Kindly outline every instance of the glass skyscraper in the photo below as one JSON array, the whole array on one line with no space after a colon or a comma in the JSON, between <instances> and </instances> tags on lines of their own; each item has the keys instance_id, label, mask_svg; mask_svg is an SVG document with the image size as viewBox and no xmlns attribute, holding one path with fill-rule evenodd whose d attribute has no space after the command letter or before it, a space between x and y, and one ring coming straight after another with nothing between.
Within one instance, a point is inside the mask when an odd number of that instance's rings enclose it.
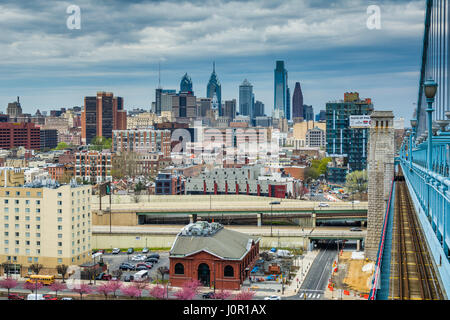
<instances>
[{"instance_id":1,"label":"glass skyscraper","mask_svg":"<svg viewBox=\"0 0 450 320\"><path fill-rule=\"evenodd\" d=\"M217 77L217 75L215 71L215 63L213 63L213 71L210 77L209 81L207 85L207 98L211 98L214 103L213 108L215 107L219 109L219 116L223 115L222 109L221 98L221 85Z\"/></svg>"},{"instance_id":2,"label":"glass skyscraper","mask_svg":"<svg viewBox=\"0 0 450 320\"><path fill-rule=\"evenodd\" d=\"M250 116L250 120L251 119L253 118L253 87L247 79L245 79L241 85L239 87L239 111L240 115L246 116Z\"/></svg>"},{"instance_id":3,"label":"glass skyscraper","mask_svg":"<svg viewBox=\"0 0 450 320\"><path fill-rule=\"evenodd\" d=\"M192 92L193 95L193 86L192 81L190 77L186 72L185 74L182 78L180 84L180 93L183 92Z\"/></svg>"},{"instance_id":4,"label":"glass skyscraper","mask_svg":"<svg viewBox=\"0 0 450 320\"><path fill-rule=\"evenodd\" d=\"M284 66L284 61L276 61L276 67L274 71L274 118L287 118L287 116L290 116L290 103L287 102L289 93L288 90L288 76L287 71Z\"/></svg>"}]
</instances>

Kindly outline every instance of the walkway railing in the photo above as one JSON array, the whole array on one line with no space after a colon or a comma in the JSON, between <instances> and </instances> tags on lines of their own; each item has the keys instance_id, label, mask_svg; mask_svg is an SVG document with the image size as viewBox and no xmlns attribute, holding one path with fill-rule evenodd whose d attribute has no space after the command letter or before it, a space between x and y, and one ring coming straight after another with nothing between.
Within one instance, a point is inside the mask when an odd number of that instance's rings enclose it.
<instances>
[{"instance_id":1,"label":"walkway railing","mask_svg":"<svg viewBox=\"0 0 450 320\"><path fill-rule=\"evenodd\" d=\"M377 259L375 267L375 270L372 282L372 286L369 297L369 300L375 300L377 292L377 289L379 289L378 285L380 278L382 260L384 248L384 244L386 236L387 224L389 220L389 216L392 199L392 195L394 183L394 179L392 179L390 193L385 215L384 220L382 232L380 238L379 246L377 254Z\"/></svg>"}]
</instances>

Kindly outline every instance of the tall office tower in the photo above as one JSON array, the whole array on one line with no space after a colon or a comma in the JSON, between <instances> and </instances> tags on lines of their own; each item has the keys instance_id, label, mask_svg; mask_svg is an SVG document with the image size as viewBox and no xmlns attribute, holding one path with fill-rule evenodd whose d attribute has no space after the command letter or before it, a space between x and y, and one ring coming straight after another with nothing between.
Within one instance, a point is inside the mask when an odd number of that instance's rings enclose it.
<instances>
[{"instance_id":1,"label":"tall office tower","mask_svg":"<svg viewBox=\"0 0 450 320\"><path fill-rule=\"evenodd\" d=\"M17 101L10 103L8 103L7 110L7 114L9 117L10 118L14 118L22 115L22 110L19 97L17 97Z\"/></svg>"},{"instance_id":2,"label":"tall office tower","mask_svg":"<svg viewBox=\"0 0 450 320\"><path fill-rule=\"evenodd\" d=\"M236 99L232 99L234 100L227 100L225 101L224 112L223 116L230 118L230 120L233 120L235 118L236 114Z\"/></svg>"},{"instance_id":3,"label":"tall office tower","mask_svg":"<svg viewBox=\"0 0 450 320\"><path fill-rule=\"evenodd\" d=\"M287 85L286 92L286 118L287 120L291 120L291 114L290 95L290 90L288 86Z\"/></svg>"},{"instance_id":4,"label":"tall office tower","mask_svg":"<svg viewBox=\"0 0 450 320\"><path fill-rule=\"evenodd\" d=\"M274 118L286 118L287 105L286 101L287 95L287 71L284 67L284 61L276 61L276 67L274 71Z\"/></svg>"},{"instance_id":5,"label":"tall office tower","mask_svg":"<svg viewBox=\"0 0 450 320\"><path fill-rule=\"evenodd\" d=\"M182 78L180 84L180 93L185 93L189 92L193 94L194 94L193 89L193 85L192 81L190 77L186 72L185 74Z\"/></svg>"},{"instance_id":6,"label":"tall office tower","mask_svg":"<svg viewBox=\"0 0 450 320\"><path fill-rule=\"evenodd\" d=\"M299 82L296 82L293 95L292 102L292 117L293 119L298 118L304 118L303 105L303 96L301 87Z\"/></svg>"},{"instance_id":7,"label":"tall office tower","mask_svg":"<svg viewBox=\"0 0 450 320\"><path fill-rule=\"evenodd\" d=\"M319 122L319 121L321 122L326 121L326 111L324 110L320 110L320 114L319 112L316 116L316 121Z\"/></svg>"},{"instance_id":8,"label":"tall office tower","mask_svg":"<svg viewBox=\"0 0 450 320\"><path fill-rule=\"evenodd\" d=\"M221 92L221 85L217 77L217 75L215 71L215 61L213 64L213 71L210 77L209 81L207 85L207 94L206 94L208 98L211 98L214 103L212 108L216 107L219 111L219 116L222 116Z\"/></svg>"},{"instance_id":9,"label":"tall office tower","mask_svg":"<svg viewBox=\"0 0 450 320\"><path fill-rule=\"evenodd\" d=\"M161 105L161 110L160 108L161 113L166 112L171 112L172 110L172 105L173 99L172 97L177 94L176 93L175 90L163 90L163 93L162 91L160 101Z\"/></svg>"},{"instance_id":10,"label":"tall office tower","mask_svg":"<svg viewBox=\"0 0 450 320\"><path fill-rule=\"evenodd\" d=\"M361 100L358 93L346 94L344 100L336 102L330 102L326 104L326 117L327 147L326 145L327 156L331 157L332 161L327 170L327 179L331 182L345 185L346 175L354 170L364 170L367 166L367 144L369 136L370 116L373 110L373 105L371 99L367 99ZM368 116L369 120L365 121L361 121L361 116Z\"/></svg>"},{"instance_id":11,"label":"tall office tower","mask_svg":"<svg viewBox=\"0 0 450 320\"><path fill-rule=\"evenodd\" d=\"M257 100L254 105L254 118L259 117L261 117L265 115L264 105L265 104L260 101Z\"/></svg>"},{"instance_id":12,"label":"tall office tower","mask_svg":"<svg viewBox=\"0 0 450 320\"><path fill-rule=\"evenodd\" d=\"M207 117L210 112L210 111L212 108L212 100L209 98L197 98L197 102L198 114L199 117Z\"/></svg>"},{"instance_id":13,"label":"tall office tower","mask_svg":"<svg viewBox=\"0 0 450 320\"><path fill-rule=\"evenodd\" d=\"M158 115L161 115L162 107L162 95L165 94L176 94L176 90L172 89L166 89L159 88L155 89L155 107L153 111L155 113Z\"/></svg>"},{"instance_id":14,"label":"tall office tower","mask_svg":"<svg viewBox=\"0 0 450 320\"><path fill-rule=\"evenodd\" d=\"M253 87L247 79L245 79L241 85L239 87L239 111L240 115L246 116L250 116L250 120L252 118L253 112L252 104L253 96Z\"/></svg>"},{"instance_id":15,"label":"tall office tower","mask_svg":"<svg viewBox=\"0 0 450 320\"><path fill-rule=\"evenodd\" d=\"M197 100L195 96L191 94L183 93L172 96L172 110L173 116L177 122L183 123L187 123L191 121L196 119L198 113L197 110Z\"/></svg>"},{"instance_id":16,"label":"tall office tower","mask_svg":"<svg viewBox=\"0 0 450 320\"><path fill-rule=\"evenodd\" d=\"M127 126L127 121L126 112L123 107L123 97L114 97L112 92L97 92L97 96L93 97L85 97L84 102L84 109L81 114L82 142L85 144L89 144L97 136L101 136L107 138L112 138L112 130L125 130Z\"/></svg>"},{"instance_id":17,"label":"tall office tower","mask_svg":"<svg viewBox=\"0 0 450 320\"><path fill-rule=\"evenodd\" d=\"M314 119L314 111L312 106L308 105L303 105L303 115L304 121L313 121Z\"/></svg>"}]
</instances>

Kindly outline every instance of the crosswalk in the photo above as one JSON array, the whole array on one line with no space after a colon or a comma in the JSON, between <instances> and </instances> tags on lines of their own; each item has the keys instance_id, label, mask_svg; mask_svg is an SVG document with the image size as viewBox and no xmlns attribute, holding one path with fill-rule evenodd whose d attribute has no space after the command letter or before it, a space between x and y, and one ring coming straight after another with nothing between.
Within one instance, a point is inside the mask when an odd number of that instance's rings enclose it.
<instances>
[{"instance_id":1,"label":"crosswalk","mask_svg":"<svg viewBox=\"0 0 450 320\"><path fill-rule=\"evenodd\" d=\"M299 297L300 299L311 300L318 300L322 299L323 295L323 292L313 292L305 291L299 293Z\"/></svg>"}]
</instances>

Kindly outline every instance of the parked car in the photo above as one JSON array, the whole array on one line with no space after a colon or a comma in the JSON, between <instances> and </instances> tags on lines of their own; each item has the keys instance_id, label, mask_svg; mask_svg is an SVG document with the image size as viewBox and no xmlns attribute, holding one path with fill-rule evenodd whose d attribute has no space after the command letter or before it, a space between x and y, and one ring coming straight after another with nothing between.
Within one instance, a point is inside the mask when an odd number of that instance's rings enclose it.
<instances>
[{"instance_id":1,"label":"parked car","mask_svg":"<svg viewBox=\"0 0 450 320\"><path fill-rule=\"evenodd\" d=\"M144 248L143 248L142 252L143 254L147 254L149 251L150 250L146 247Z\"/></svg>"},{"instance_id":2,"label":"parked car","mask_svg":"<svg viewBox=\"0 0 450 320\"><path fill-rule=\"evenodd\" d=\"M210 292L203 294L202 297L204 299L214 299L214 292Z\"/></svg>"},{"instance_id":3,"label":"parked car","mask_svg":"<svg viewBox=\"0 0 450 320\"><path fill-rule=\"evenodd\" d=\"M47 300L43 297L45 296L42 294L41 294L32 293L27 295L27 300Z\"/></svg>"},{"instance_id":4,"label":"parked car","mask_svg":"<svg viewBox=\"0 0 450 320\"><path fill-rule=\"evenodd\" d=\"M45 300L58 300L57 298L51 295L48 294L43 296Z\"/></svg>"},{"instance_id":5,"label":"parked car","mask_svg":"<svg viewBox=\"0 0 450 320\"><path fill-rule=\"evenodd\" d=\"M136 267L133 265L129 263L125 263L127 262L123 263L119 266L120 271L121 270L135 270Z\"/></svg>"},{"instance_id":6,"label":"parked car","mask_svg":"<svg viewBox=\"0 0 450 320\"><path fill-rule=\"evenodd\" d=\"M134 276L132 275L126 275L125 274L124 279L123 281L126 282L130 282L134 280Z\"/></svg>"},{"instance_id":7,"label":"parked car","mask_svg":"<svg viewBox=\"0 0 450 320\"><path fill-rule=\"evenodd\" d=\"M25 300L24 296L21 296L17 294L11 293L13 294L9 294L8 296L8 300Z\"/></svg>"},{"instance_id":8,"label":"parked car","mask_svg":"<svg viewBox=\"0 0 450 320\"><path fill-rule=\"evenodd\" d=\"M147 270L149 269L148 267L144 265L139 265L141 266L138 266L134 269L137 271Z\"/></svg>"},{"instance_id":9,"label":"parked car","mask_svg":"<svg viewBox=\"0 0 450 320\"><path fill-rule=\"evenodd\" d=\"M157 253L155 253L148 255L147 258L154 258L159 259L160 257L161 256Z\"/></svg>"},{"instance_id":10,"label":"parked car","mask_svg":"<svg viewBox=\"0 0 450 320\"><path fill-rule=\"evenodd\" d=\"M99 274L96 278L96 280L107 280L107 281L111 280L112 276L103 272Z\"/></svg>"},{"instance_id":11,"label":"parked car","mask_svg":"<svg viewBox=\"0 0 450 320\"><path fill-rule=\"evenodd\" d=\"M319 207L329 207L329 204L325 203L319 203Z\"/></svg>"},{"instance_id":12,"label":"parked car","mask_svg":"<svg viewBox=\"0 0 450 320\"><path fill-rule=\"evenodd\" d=\"M128 248L127 253L127 254L131 254L134 253L134 249L132 248Z\"/></svg>"},{"instance_id":13,"label":"parked car","mask_svg":"<svg viewBox=\"0 0 450 320\"><path fill-rule=\"evenodd\" d=\"M147 269L151 269L153 265L150 263L139 263L135 266L138 267L143 266L147 268Z\"/></svg>"},{"instance_id":14,"label":"parked car","mask_svg":"<svg viewBox=\"0 0 450 320\"><path fill-rule=\"evenodd\" d=\"M73 300L73 298L69 297L65 297L61 298L61 300Z\"/></svg>"},{"instance_id":15,"label":"parked car","mask_svg":"<svg viewBox=\"0 0 450 320\"><path fill-rule=\"evenodd\" d=\"M119 254L121 252L119 248L116 248L112 249L112 254Z\"/></svg>"},{"instance_id":16,"label":"parked car","mask_svg":"<svg viewBox=\"0 0 450 320\"><path fill-rule=\"evenodd\" d=\"M268 296L263 299L265 300L281 300L281 298L282 297L278 296L272 295L274 296Z\"/></svg>"},{"instance_id":17,"label":"parked car","mask_svg":"<svg viewBox=\"0 0 450 320\"><path fill-rule=\"evenodd\" d=\"M149 262L153 264L157 264L158 263L158 259L156 258L150 257L148 258L147 259L146 257L145 262Z\"/></svg>"},{"instance_id":18,"label":"parked car","mask_svg":"<svg viewBox=\"0 0 450 320\"><path fill-rule=\"evenodd\" d=\"M131 260L134 261L144 261L146 258L146 256L142 255L136 255L132 257Z\"/></svg>"},{"instance_id":19,"label":"parked car","mask_svg":"<svg viewBox=\"0 0 450 320\"><path fill-rule=\"evenodd\" d=\"M351 231L362 231L362 229L358 227L354 227L349 230Z\"/></svg>"}]
</instances>

